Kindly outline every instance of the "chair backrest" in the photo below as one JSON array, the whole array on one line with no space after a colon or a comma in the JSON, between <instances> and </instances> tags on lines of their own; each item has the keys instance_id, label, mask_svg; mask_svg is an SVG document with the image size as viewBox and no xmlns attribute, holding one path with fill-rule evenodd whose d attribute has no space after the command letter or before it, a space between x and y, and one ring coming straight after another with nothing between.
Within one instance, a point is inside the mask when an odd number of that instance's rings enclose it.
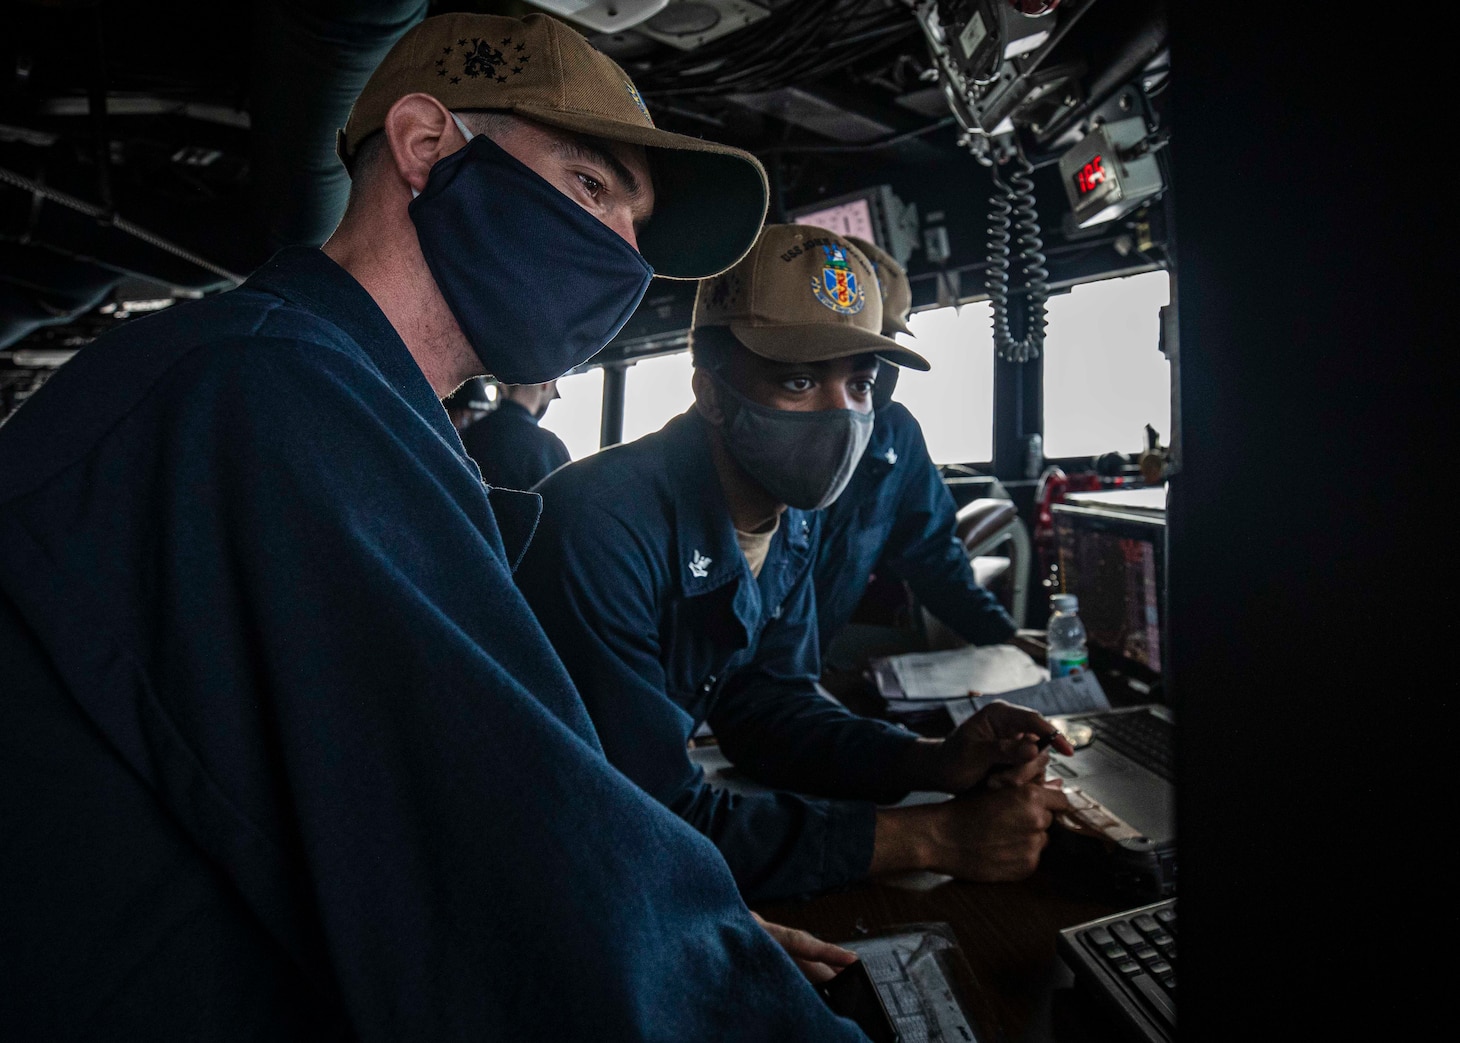
<instances>
[{"instance_id":1,"label":"chair backrest","mask_svg":"<svg viewBox=\"0 0 1460 1043\"><path fill-rule=\"evenodd\" d=\"M930 614L916 599L905 582L885 576L874 576L848 625L823 651L824 660L841 668L865 662L867 656L955 647L964 643L960 637ZM1031 556L1030 537L1011 499L984 496L966 503L955 515L955 532L976 575L986 583L985 574L1008 576L1009 594L1007 605L1018 626L1025 625L1027 578ZM992 550L1004 554L1003 544L1008 544L1007 561L988 556Z\"/></svg>"},{"instance_id":2,"label":"chair backrest","mask_svg":"<svg viewBox=\"0 0 1460 1043\"><path fill-rule=\"evenodd\" d=\"M1018 627L1025 626L1028 595L1028 577L1032 548L1027 528L1018 516L1017 508L1010 499L982 497L970 501L956 512L955 531L976 574L988 571L980 566L991 564L986 555L1008 543L1008 569L993 568L994 574L1007 573L1009 586L1008 608ZM919 613L928 648L956 647L962 640L920 605Z\"/></svg>"},{"instance_id":3,"label":"chair backrest","mask_svg":"<svg viewBox=\"0 0 1460 1043\"><path fill-rule=\"evenodd\" d=\"M1011 522L1017 521L1017 509L1011 500L985 497L972 500L959 509L956 515L955 532L964 545L970 557L992 545L996 536L1002 537Z\"/></svg>"}]
</instances>

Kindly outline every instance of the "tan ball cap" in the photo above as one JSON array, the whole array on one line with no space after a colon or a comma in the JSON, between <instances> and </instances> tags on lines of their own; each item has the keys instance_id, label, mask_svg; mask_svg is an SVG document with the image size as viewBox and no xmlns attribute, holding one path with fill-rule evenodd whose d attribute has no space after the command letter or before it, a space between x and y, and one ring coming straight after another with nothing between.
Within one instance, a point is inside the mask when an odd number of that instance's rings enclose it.
<instances>
[{"instance_id":1,"label":"tan ball cap","mask_svg":"<svg viewBox=\"0 0 1460 1043\"><path fill-rule=\"evenodd\" d=\"M751 154L734 148L657 129L627 73L573 29L545 14L533 13L521 18L459 12L430 17L407 32L390 50L365 85L337 139L337 152L346 164L366 137L382 128L389 108L402 96L418 92L432 95L450 110L504 110L565 130L646 147L657 197L653 216L638 236L640 252L661 277L695 280L722 272L736 262L753 243L766 213L769 192L764 168Z\"/></svg>"},{"instance_id":2,"label":"tan ball cap","mask_svg":"<svg viewBox=\"0 0 1460 1043\"><path fill-rule=\"evenodd\" d=\"M899 332L915 337L906 322L912 303L910 283L904 269L893 256L875 244L858 237L848 236L848 240L862 252L872 264L882 298L882 335L890 337Z\"/></svg>"},{"instance_id":3,"label":"tan ball cap","mask_svg":"<svg viewBox=\"0 0 1460 1043\"><path fill-rule=\"evenodd\" d=\"M931 367L923 357L882 335L882 300L871 263L847 238L813 225L767 225L748 254L730 270L700 284L692 326L726 326L751 352L781 362L812 362L872 352L898 365L924 371Z\"/></svg>"}]
</instances>

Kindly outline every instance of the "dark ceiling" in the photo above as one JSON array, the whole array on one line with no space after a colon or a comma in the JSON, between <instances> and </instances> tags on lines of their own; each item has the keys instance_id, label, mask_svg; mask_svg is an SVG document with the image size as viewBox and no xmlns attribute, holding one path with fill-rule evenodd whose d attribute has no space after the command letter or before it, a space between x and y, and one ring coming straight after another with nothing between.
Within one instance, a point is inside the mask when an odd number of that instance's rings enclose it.
<instances>
[{"instance_id":1,"label":"dark ceiling","mask_svg":"<svg viewBox=\"0 0 1460 1043\"><path fill-rule=\"evenodd\" d=\"M113 324L172 301L227 288L286 243L322 243L342 210L348 184L333 152L333 133L372 66L398 36L427 14L463 9L522 14L554 5L525 3L427 3L420 0L296 0L209 6L172 0L102 2L3 0L0 85L0 363L1 419L53 363ZM772 221L824 200L884 184L895 205L909 205L903 246L918 306L985 296L991 156L1006 160L1016 149L1033 167L1036 206L1051 290L1102 274L1164 265L1167 236L1161 193L1120 219L1076 229L1056 161L1100 121L1140 114L1153 138L1165 143L1166 17L1163 0L718 0L671 0L653 20L620 32L586 34L630 72L659 126L743 146L761 157L772 177ZM989 82L966 93L956 114L925 26L931 12L957 38L975 17L1008 22L1006 52L961 63L962 72ZM607 355L640 355L673 344L687 325L693 285L658 283ZM1033 28L1036 45L1020 54L1015 36Z\"/></svg>"}]
</instances>

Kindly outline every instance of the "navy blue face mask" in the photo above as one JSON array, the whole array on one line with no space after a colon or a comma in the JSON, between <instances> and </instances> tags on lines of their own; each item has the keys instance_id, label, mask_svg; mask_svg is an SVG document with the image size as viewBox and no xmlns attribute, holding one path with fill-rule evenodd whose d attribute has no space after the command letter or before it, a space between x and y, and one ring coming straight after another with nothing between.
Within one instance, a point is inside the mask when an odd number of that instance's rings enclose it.
<instances>
[{"instance_id":1,"label":"navy blue face mask","mask_svg":"<svg viewBox=\"0 0 1460 1043\"><path fill-rule=\"evenodd\" d=\"M535 384L554 379L591 357L619 332L646 292L654 270L630 244L540 176L485 136L474 136L456 119L469 144L432 166L426 187L408 206L424 257L445 301L485 369L504 384Z\"/></svg>"}]
</instances>

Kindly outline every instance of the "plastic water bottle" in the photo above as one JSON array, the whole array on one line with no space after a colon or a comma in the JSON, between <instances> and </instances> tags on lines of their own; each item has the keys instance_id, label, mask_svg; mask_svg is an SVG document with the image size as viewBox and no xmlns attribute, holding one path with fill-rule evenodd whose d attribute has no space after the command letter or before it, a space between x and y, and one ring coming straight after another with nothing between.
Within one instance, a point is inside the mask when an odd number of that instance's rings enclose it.
<instances>
[{"instance_id":1,"label":"plastic water bottle","mask_svg":"<svg viewBox=\"0 0 1460 1043\"><path fill-rule=\"evenodd\" d=\"M1047 625L1047 661L1052 679L1087 671L1090 665L1084 625L1078 615L1078 597L1070 594L1057 594L1050 597L1052 612Z\"/></svg>"}]
</instances>

